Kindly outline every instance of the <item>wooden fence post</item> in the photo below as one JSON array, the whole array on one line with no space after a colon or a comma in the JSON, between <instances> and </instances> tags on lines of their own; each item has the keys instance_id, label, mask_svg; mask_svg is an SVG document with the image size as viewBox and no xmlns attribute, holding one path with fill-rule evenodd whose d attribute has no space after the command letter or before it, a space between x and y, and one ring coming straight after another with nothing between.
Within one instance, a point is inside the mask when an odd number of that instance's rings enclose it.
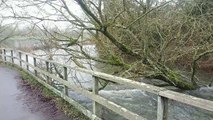
<instances>
[{"instance_id":1,"label":"wooden fence post","mask_svg":"<svg viewBox=\"0 0 213 120\"><path fill-rule=\"evenodd\" d=\"M53 73L53 63L50 63L49 61L49 71L52 75ZM50 80L50 85L52 85L54 80L52 78L48 79Z\"/></svg>"},{"instance_id":2,"label":"wooden fence post","mask_svg":"<svg viewBox=\"0 0 213 120\"><path fill-rule=\"evenodd\" d=\"M6 50L4 48L3 51L4 60L6 63L7 59L6 54Z\"/></svg>"},{"instance_id":3,"label":"wooden fence post","mask_svg":"<svg viewBox=\"0 0 213 120\"><path fill-rule=\"evenodd\" d=\"M26 53L26 61L27 65L26 63L26 68L29 72L29 67L28 63L29 63L28 55Z\"/></svg>"},{"instance_id":4,"label":"wooden fence post","mask_svg":"<svg viewBox=\"0 0 213 120\"><path fill-rule=\"evenodd\" d=\"M11 50L11 62L14 63L14 59L13 50Z\"/></svg>"},{"instance_id":5,"label":"wooden fence post","mask_svg":"<svg viewBox=\"0 0 213 120\"><path fill-rule=\"evenodd\" d=\"M3 49L1 49L0 53L1 51L1 58L3 62Z\"/></svg>"},{"instance_id":6,"label":"wooden fence post","mask_svg":"<svg viewBox=\"0 0 213 120\"><path fill-rule=\"evenodd\" d=\"M37 67L36 59L37 58L33 57L34 65L34 67ZM35 76L39 75L37 74L37 70L34 69Z\"/></svg>"},{"instance_id":7,"label":"wooden fence post","mask_svg":"<svg viewBox=\"0 0 213 120\"><path fill-rule=\"evenodd\" d=\"M64 67L64 80L66 80L67 82L68 78L67 67L64 66L63 69ZM67 95L68 95L68 88L65 84L64 86L64 94Z\"/></svg>"},{"instance_id":8,"label":"wooden fence post","mask_svg":"<svg viewBox=\"0 0 213 120\"><path fill-rule=\"evenodd\" d=\"M23 53L19 52L19 57L20 67L22 67L22 54Z\"/></svg>"},{"instance_id":9,"label":"wooden fence post","mask_svg":"<svg viewBox=\"0 0 213 120\"><path fill-rule=\"evenodd\" d=\"M101 105L95 101L93 101L93 114L94 114L99 117L101 117ZM99 91L99 87L98 80L99 82L98 77L94 76L92 77L94 77L93 84L93 92L96 96L97 95Z\"/></svg>"},{"instance_id":10,"label":"wooden fence post","mask_svg":"<svg viewBox=\"0 0 213 120\"><path fill-rule=\"evenodd\" d=\"M49 68L50 70L49 63L48 61L45 61L46 67L46 71L49 72L50 71ZM46 81L49 85L50 83L50 77L48 76L46 76L46 80L47 79Z\"/></svg>"},{"instance_id":11,"label":"wooden fence post","mask_svg":"<svg viewBox=\"0 0 213 120\"><path fill-rule=\"evenodd\" d=\"M167 120L168 118L168 98L162 97L163 96L158 96L157 112L157 120Z\"/></svg>"}]
</instances>

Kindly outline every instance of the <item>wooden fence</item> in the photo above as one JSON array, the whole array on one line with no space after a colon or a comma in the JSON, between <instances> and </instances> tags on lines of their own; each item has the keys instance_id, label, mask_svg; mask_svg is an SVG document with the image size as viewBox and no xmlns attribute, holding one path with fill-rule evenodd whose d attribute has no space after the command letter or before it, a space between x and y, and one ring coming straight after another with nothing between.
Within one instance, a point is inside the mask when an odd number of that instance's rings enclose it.
<instances>
[{"instance_id":1,"label":"wooden fence","mask_svg":"<svg viewBox=\"0 0 213 120\"><path fill-rule=\"evenodd\" d=\"M98 90L99 85L98 83L99 79L116 83L129 86L133 88L141 90L155 94L158 96L157 105L157 120L167 120L168 112L168 100L172 100L189 105L202 109L207 110L213 112L213 101L206 100L188 95L176 92L144 83L138 82L132 80L111 75L86 69L64 65L53 61L43 59L37 56L17 50L7 49L1 48L2 59L5 63L9 62L15 64L13 59L17 59L19 62L19 67L31 74L42 84L46 87L54 92L60 96L65 100L71 104L88 117L93 120L102 120L100 113L101 106L103 106L122 116L127 119L132 120L145 120L147 119L107 99L99 95ZM94 77L93 88L91 92L81 87L74 85L67 81L68 74L67 71L68 68L74 70L92 75ZM68 96L68 88L82 95L87 97L93 101L93 109L94 110L90 111L74 100ZM63 78L59 77L51 72L49 68L51 64L55 64L63 67L64 71ZM48 79L53 79L64 85L64 90L61 92L49 84ZM46 63L46 70L42 69L37 66L37 59ZM38 73L43 73L46 77L45 81L39 77ZM29 56L33 58L33 64L30 64L28 58ZM32 73L30 72L29 67L35 71ZM14 57L14 53L18 53L18 57ZM23 66L24 63L26 67ZM25 58L21 57L25 56Z\"/></svg>"}]
</instances>

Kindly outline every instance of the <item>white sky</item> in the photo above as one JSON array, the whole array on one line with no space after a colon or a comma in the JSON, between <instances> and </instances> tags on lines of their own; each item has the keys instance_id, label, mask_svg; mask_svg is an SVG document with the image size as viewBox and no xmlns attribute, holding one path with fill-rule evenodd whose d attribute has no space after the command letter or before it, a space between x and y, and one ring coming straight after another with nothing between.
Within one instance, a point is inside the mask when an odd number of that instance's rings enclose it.
<instances>
[{"instance_id":1,"label":"white sky","mask_svg":"<svg viewBox=\"0 0 213 120\"><path fill-rule=\"evenodd\" d=\"M56 15L55 14L55 10L49 5L44 5L38 8L34 6L29 6L24 8L23 10L23 6L22 9L17 6L21 6L29 5L30 1L36 2L41 1L49 1L48 0L8 0L7 3L7 5L13 8L15 13L19 14L21 16L25 16L28 14L38 17L42 17L46 16L46 13L42 11L46 11L48 14L52 14L53 15L48 18L56 19L60 19L60 16ZM43 26L42 25L47 26L50 28L54 28L56 25L60 30L68 28L66 27L71 27L73 26L69 23L65 22L58 22L45 21L38 23L39 26ZM74 14L83 19L85 18L83 12L80 8L74 1L75 0L64 0L66 1L69 8ZM11 9L4 9L4 7L2 6L0 6L0 16L13 16L12 12L14 11ZM19 28L23 28L22 29L28 26L31 26L30 22L36 22L35 20L33 21L29 21L28 19L28 22L19 21L18 24ZM11 19L7 19L3 21L3 24L14 23L12 22L17 22L17 20ZM57 6L58 9L61 3L60 0L49 0L50 1L52 1L52 4L59 4L59 6ZM161 2L164 1L169 1L167 0L161 0ZM27 3L23 1L28 1Z\"/></svg>"},{"instance_id":2,"label":"white sky","mask_svg":"<svg viewBox=\"0 0 213 120\"><path fill-rule=\"evenodd\" d=\"M8 0L7 5L12 7L17 14L25 16L28 14L38 17L42 17L46 16L45 12L42 11L44 10L49 14L54 14L55 12L55 11L52 7L48 5L44 5L39 8L39 9L34 6L30 6L23 8L25 9L19 9L21 8L17 6L23 6L28 4L30 4L23 1L25 0ZM66 27L71 26L71 24L66 22L62 22L44 21L46 22L41 22L37 25L41 26L44 25L44 26L48 26L49 28L57 26L58 28L63 29L68 28ZM64 0L66 1L69 8L74 14L79 16L80 17L84 16L83 15L83 13L78 5L72 0ZM18 21L13 19L5 19L3 22L3 24L14 23L12 22L17 22L19 27L23 29L24 28L27 26L31 26L29 22ZM3 9L5 8L1 6L0 11L0 15L3 16L13 16L13 13L12 15L13 10L11 9ZM56 19L58 18L59 20L59 16L55 15L53 15L50 17L48 18ZM52 3L62 4L57 0ZM29 1L31 0L27 0ZM34 20L33 22L35 22Z\"/></svg>"}]
</instances>

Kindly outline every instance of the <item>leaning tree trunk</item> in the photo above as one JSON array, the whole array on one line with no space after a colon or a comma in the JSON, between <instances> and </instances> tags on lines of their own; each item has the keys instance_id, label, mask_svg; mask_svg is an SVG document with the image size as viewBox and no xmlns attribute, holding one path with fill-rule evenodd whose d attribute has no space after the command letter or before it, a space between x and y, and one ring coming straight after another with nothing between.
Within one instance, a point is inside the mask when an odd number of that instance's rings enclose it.
<instances>
[{"instance_id":1,"label":"leaning tree trunk","mask_svg":"<svg viewBox=\"0 0 213 120\"><path fill-rule=\"evenodd\" d=\"M164 65L163 65L159 63L154 63L150 62L150 59L149 61L149 65L153 68L154 74L147 76L149 78L159 79L164 81L170 84L171 85L184 90L192 90L198 88L197 84L194 84L193 82L185 80L184 79L181 75L182 74L177 73L176 71L172 70Z\"/></svg>"}]
</instances>

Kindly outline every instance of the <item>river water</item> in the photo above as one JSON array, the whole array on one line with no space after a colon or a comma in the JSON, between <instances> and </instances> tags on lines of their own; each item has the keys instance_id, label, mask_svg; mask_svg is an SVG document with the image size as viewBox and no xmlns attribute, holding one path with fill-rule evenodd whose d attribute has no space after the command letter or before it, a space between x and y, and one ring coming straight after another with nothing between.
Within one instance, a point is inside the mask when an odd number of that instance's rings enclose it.
<instances>
[{"instance_id":1,"label":"river water","mask_svg":"<svg viewBox=\"0 0 213 120\"><path fill-rule=\"evenodd\" d=\"M114 85L112 84L108 86L103 90L99 91L99 94L108 99L144 117L148 119L148 120L152 120L156 119L157 103L157 96L140 90L129 88L128 86L118 85ZM169 103L169 120L213 120L213 113L208 111L207 111L193 107L170 100ZM77 85L88 89L91 88L93 79L92 76L74 71L70 70L69 72L69 76L68 80L72 83ZM188 94L207 99L212 100L213 100L213 87L204 87L197 90L189 91L183 91L183 93ZM69 90L69 96L81 103L89 109L91 110L92 108L92 101L89 99L79 94L74 92L71 90ZM118 115L113 113L105 108L103 108L102 111L102 115L105 120L125 120L125 119ZM54 60L63 64L72 65L70 66L75 66L75 65L72 61L66 62L70 59L66 56L54 56ZM95 67L95 63L90 61L84 61L83 59L82 64L84 64L89 68L93 65L93 69L97 71L102 71L102 69ZM96 54L95 50L95 46L87 45L88 46L84 46L88 51L95 55ZM46 54L42 51L38 50L33 53L40 55ZM64 54L64 52L60 50L56 51L52 50L57 54ZM31 63L32 62L32 58L30 58ZM108 66L102 65L106 68ZM91 64L87 66L87 63ZM41 56L45 58L47 57L43 56Z\"/></svg>"}]
</instances>

